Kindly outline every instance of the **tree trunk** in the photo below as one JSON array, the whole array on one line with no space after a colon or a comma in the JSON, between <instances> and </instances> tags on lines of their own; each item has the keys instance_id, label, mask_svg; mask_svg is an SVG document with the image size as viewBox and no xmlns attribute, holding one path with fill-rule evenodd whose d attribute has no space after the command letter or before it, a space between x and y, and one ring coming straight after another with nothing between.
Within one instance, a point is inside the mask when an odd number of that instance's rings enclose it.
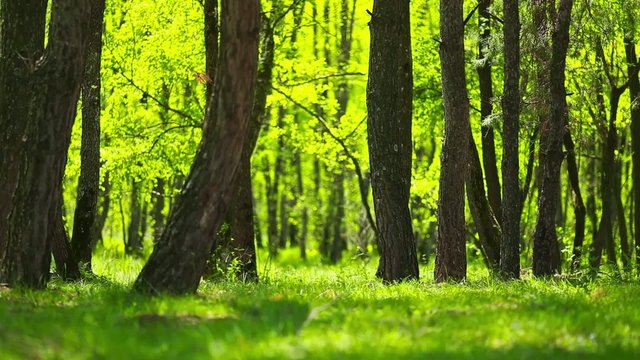
<instances>
[{"instance_id":1,"label":"tree trunk","mask_svg":"<svg viewBox=\"0 0 640 360\"><path fill-rule=\"evenodd\" d=\"M92 239L91 246L94 250L98 241L102 241L103 237L102 234L106 220L108 216L111 203L111 194L110 173L106 171L102 184L102 197L101 210L98 215L96 220L94 221L94 225L92 231Z\"/></svg>"},{"instance_id":2,"label":"tree trunk","mask_svg":"<svg viewBox=\"0 0 640 360\"><path fill-rule=\"evenodd\" d=\"M469 102L466 87L464 49L463 0L440 0L440 7L440 51L445 130L441 158L441 170L439 184L438 228L436 258L434 276L435 282L454 281L461 281L465 279L467 270L465 231L464 177L465 167L468 162L469 137Z\"/></svg>"},{"instance_id":3,"label":"tree trunk","mask_svg":"<svg viewBox=\"0 0 640 360\"><path fill-rule=\"evenodd\" d=\"M613 234L613 219L615 216L614 190L615 174L615 155L618 141L616 124L619 100L626 87L618 87L611 83L610 104L610 111L605 144L602 151L602 180L601 184L602 210L598 231L590 254L590 267L594 270L600 267L601 261L602 250L606 249L608 262L617 269L617 261L615 245ZM605 55L599 50L601 59Z\"/></svg>"},{"instance_id":4,"label":"tree trunk","mask_svg":"<svg viewBox=\"0 0 640 360\"><path fill-rule=\"evenodd\" d=\"M569 30L573 0L560 0L558 7L551 38L551 57L547 73L549 88L549 95L550 116L541 123L541 144L539 161L541 174L540 179L538 205L539 209L535 232L533 238L533 271L535 276L549 276L560 272L561 268L560 251L556 231L556 214L560 196L560 170L563 159L562 144L567 116L567 110L565 80L566 57L569 43ZM543 9L548 12L548 7Z\"/></svg>"},{"instance_id":5,"label":"tree trunk","mask_svg":"<svg viewBox=\"0 0 640 360\"><path fill-rule=\"evenodd\" d=\"M231 231L231 239L230 246L232 250L233 258L238 261L238 266L236 270L236 278L245 281L258 281L255 244L254 217L251 176L250 161L244 161L244 153L240 166L237 183L237 195L232 207L230 227ZM249 125L250 129L254 125ZM248 145L244 145L246 150Z\"/></svg>"},{"instance_id":6,"label":"tree trunk","mask_svg":"<svg viewBox=\"0 0 640 360\"><path fill-rule=\"evenodd\" d=\"M129 214L130 218L130 222L128 227L127 238L125 249L127 254L141 254L143 246L143 241L140 230L141 229L142 209L140 195L140 182L134 179L131 183L130 204L130 210Z\"/></svg>"},{"instance_id":7,"label":"tree trunk","mask_svg":"<svg viewBox=\"0 0 640 360\"><path fill-rule=\"evenodd\" d=\"M82 98L82 128L81 151L81 166L78 187L71 245L74 260L87 271L91 272L92 242L92 230L97 214L97 204L100 182L100 122L101 100L101 78L100 73L101 65L103 20L105 5L105 0L96 0L91 12L89 41L87 51L87 58L84 71L84 76L81 88Z\"/></svg>"},{"instance_id":8,"label":"tree trunk","mask_svg":"<svg viewBox=\"0 0 640 360\"><path fill-rule=\"evenodd\" d=\"M260 5L258 0L246 0L241 2L233 0L222 0L221 42L222 56L217 72L213 93L214 100L207 109L202 139L185 187L176 201L168 220L166 229L134 285L134 290L155 293L187 293L196 291L217 232L225 218L236 189L235 185L253 104L257 67Z\"/></svg>"},{"instance_id":9,"label":"tree trunk","mask_svg":"<svg viewBox=\"0 0 640 360\"><path fill-rule=\"evenodd\" d=\"M485 192L481 165L475 142L473 136L469 135L469 164L466 176L466 189L468 202L474 221L478 235L480 247L482 253L489 268L492 272L499 269L500 259L500 240L502 236L500 226L487 199Z\"/></svg>"},{"instance_id":10,"label":"tree trunk","mask_svg":"<svg viewBox=\"0 0 640 360\"><path fill-rule=\"evenodd\" d=\"M345 214L344 205L345 205L344 186L344 176L342 172L335 175L332 185L332 189L334 192L334 200L331 213L333 214L332 218L330 222L332 236L331 237L330 262L334 264L338 263L342 258L342 254L347 246L343 231L344 226L343 226Z\"/></svg>"},{"instance_id":11,"label":"tree trunk","mask_svg":"<svg viewBox=\"0 0 640 360\"><path fill-rule=\"evenodd\" d=\"M5 204L0 212L0 283L21 284L31 287L43 287L49 278L51 251L50 235L62 194L62 180L76 109L85 58L91 3L79 0L53 0L47 48L43 49L45 35L46 1L13 1L1 0L0 5L0 51L3 55L0 61L0 126L3 130L0 153L0 203Z\"/></svg>"},{"instance_id":12,"label":"tree trunk","mask_svg":"<svg viewBox=\"0 0 640 360\"><path fill-rule=\"evenodd\" d=\"M72 254L72 249L64 223L64 211L61 197L59 202L55 208L55 213L53 216L53 221L50 234L50 239L52 246L52 252L56 267L56 273L64 279L67 280L74 280L79 279L81 275L78 264Z\"/></svg>"},{"instance_id":13,"label":"tree trunk","mask_svg":"<svg viewBox=\"0 0 640 360\"><path fill-rule=\"evenodd\" d=\"M586 210L582 195L580 188L579 174L575 151L575 146L573 141L567 123L567 130L564 136L564 146L567 153L566 157L569 181L573 195L572 199L573 203L575 220L574 238L572 260L572 271L577 271L580 266L583 245L585 234L585 226Z\"/></svg>"},{"instance_id":14,"label":"tree trunk","mask_svg":"<svg viewBox=\"0 0 640 360\"><path fill-rule=\"evenodd\" d=\"M498 174L493 124L486 123L493 112L493 106L492 102L494 97L492 79L492 60L489 55L489 44L491 36L491 16L489 10L492 0L478 0L479 27L480 31L478 42L478 59L480 64L477 68L480 92L481 104L481 125L482 157L486 179L488 199L495 217L500 225L502 225L502 210L500 186L500 182ZM512 19L505 17L507 21Z\"/></svg>"},{"instance_id":15,"label":"tree trunk","mask_svg":"<svg viewBox=\"0 0 640 360\"><path fill-rule=\"evenodd\" d=\"M205 61L206 75L206 98L207 104L210 101L213 89L213 85L215 82L215 78L219 55L218 41L219 31L218 0L204 0L204 25L205 47L206 58Z\"/></svg>"},{"instance_id":16,"label":"tree trunk","mask_svg":"<svg viewBox=\"0 0 640 360\"><path fill-rule=\"evenodd\" d=\"M621 146L619 148L619 156L615 163L615 176L614 185L612 190L615 202L616 216L618 220L618 232L620 236L621 256L624 271L628 273L631 269L631 258L632 256L628 238L626 217L624 211L624 207L622 199L622 174L623 170L621 157L623 156L625 138L624 133L620 142Z\"/></svg>"},{"instance_id":17,"label":"tree trunk","mask_svg":"<svg viewBox=\"0 0 640 360\"><path fill-rule=\"evenodd\" d=\"M503 182L502 217L502 236L500 248L500 271L503 278L510 279L518 279L520 275L520 258L519 254L520 242L520 199L521 195L519 177L519 135L520 93L519 87L520 75L520 22L518 0L503 0L505 22L503 26L505 62L504 69L505 78L504 85L504 93L502 98L503 118L503 148L502 171Z\"/></svg>"},{"instance_id":18,"label":"tree trunk","mask_svg":"<svg viewBox=\"0 0 640 360\"><path fill-rule=\"evenodd\" d=\"M163 213L165 205L165 180L162 178L157 178L156 183L153 189L152 194L152 199L154 199L152 211L153 227L153 239L154 245L158 241L162 234L164 227L164 213Z\"/></svg>"},{"instance_id":19,"label":"tree trunk","mask_svg":"<svg viewBox=\"0 0 640 360\"><path fill-rule=\"evenodd\" d=\"M306 204L302 204L301 227L300 235L299 240L300 256L302 260L306 260L306 247L308 231L308 212ZM302 164L300 152L296 152L295 163L297 182L297 190L300 197L304 199L304 188L303 183Z\"/></svg>"},{"instance_id":20,"label":"tree trunk","mask_svg":"<svg viewBox=\"0 0 640 360\"><path fill-rule=\"evenodd\" d=\"M386 282L394 282L419 278L416 248L409 209L412 157L412 138L411 134L413 83L410 23L410 8L408 0L374 0L373 11L369 25L371 36L368 83L367 87L368 131L368 142L375 215L379 237L378 241L380 256L379 268L376 275Z\"/></svg>"},{"instance_id":21,"label":"tree trunk","mask_svg":"<svg viewBox=\"0 0 640 360\"><path fill-rule=\"evenodd\" d=\"M628 64L627 72L629 79L629 88L630 102L633 106L630 107L631 117L632 164L633 164L632 172L633 186L632 194L633 204L633 217L632 221L634 232L633 234L635 247L636 267L637 273L640 273L640 84L638 72L639 65L635 49L635 41L629 34L625 38L625 48L627 64Z\"/></svg>"}]
</instances>

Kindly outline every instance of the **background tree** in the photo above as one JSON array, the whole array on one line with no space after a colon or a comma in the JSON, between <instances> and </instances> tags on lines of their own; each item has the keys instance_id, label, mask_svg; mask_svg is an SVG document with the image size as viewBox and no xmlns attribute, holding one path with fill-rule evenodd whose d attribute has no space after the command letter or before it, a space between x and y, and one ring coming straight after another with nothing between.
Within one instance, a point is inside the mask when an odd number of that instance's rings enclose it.
<instances>
[{"instance_id":1,"label":"background tree","mask_svg":"<svg viewBox=\"0 0 640 360\"><path fill-rule=\"evenodd\" d=\"M210 102L205 119L203 139L185 186L171 212L166 229L134 285L136 291L181 293L194 292L198 287L213 240L225 217L235 188L235 181L245 139L254 96L257 65L260 3L253 0L242 2L223 0L221 22L221 57L213 92L214 100Z\"/></svg>"},{"instance_id":2,"label":"background tree","mask_svg":"<svg viewBox=\"0 0 640 360\"><path fill-rule=\"evenodd\" d=\"M369 69L369 80L367 88L368 126L368 137L374 205L379 237L378 241L380 256L377 276L388 282L392 282L419 278L416 250L408 204L410 188L412 147L411 138L412 90L413 86L412 69L409 2L405 0L384 1L378 0L374 4L370 22L371 38Z\"/></svg>"},{"instance_id":3,"label":"background tree","mask_svg":"<svg viewBox=\"0 0 640 360\"><path fill-rule=\"evenodd\" d=\"M467 95L465 74L464 45L463 1L459 0L452 1L440 0L440 49L445 131L442 148L438 208L438 231L436 261L434 277L437 282L452 280L459 281L465 279L467 266L466 253L464 203L464 177L468 156L469 116L469 100Z\"/></svg>"},{"instance_id":4,"label":"background tree","mask_svg":"<svg viewBox=\"0 0 640 360\"><path fill-rule=\"evenodd\" d=\"M7 139L0 166L0 172L4 174L0 182L1 202L7 205L0 219L0 282L37 287L45 285L49 277L53 227L60 214L59 206L62 193L62 181L85 61L85 49L89 32L88 23L92 4L83 1L69 0L55 0L52 4L47 46L44 50L46 11L46 1L20 2L3 1L0 6L0 14L3 18L0 39L2 51L0 89L1 123L6 132Z\"/></svg>"},{"instance_id":5,"label":"background tree","mask_svg":"<svg viewBox=\"0 0 640 360\"><path fill-rule=\"evenodd\" d=\"M520 199L521 195L519 177L519 143L520 81L520 21L518 0L503 0L503 6L504 18L505 22L503 26L505 62L504 69L504 91L502 99L503 119L503 157L502 164L503 192L502 206L503 210L502 219L503 228L501 245L500 268L502 275L507 278L520 278L520 260L519 256L520 238Z\"/></svg>"}]
</instances>

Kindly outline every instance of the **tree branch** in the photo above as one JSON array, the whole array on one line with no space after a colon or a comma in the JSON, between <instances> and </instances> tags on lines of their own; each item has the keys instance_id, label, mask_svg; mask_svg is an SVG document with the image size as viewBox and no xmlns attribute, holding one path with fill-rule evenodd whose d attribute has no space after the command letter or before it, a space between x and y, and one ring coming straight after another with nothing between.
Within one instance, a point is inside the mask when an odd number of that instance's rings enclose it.
<instances>
[{"instance_id":1,"label":"tree branch","mask_svg":"<svg viewBox=\"0 0 640 360\"><path fill-rule=\"evenodd\" d=\"M335 134L325 119L319 114L297 101L287 94L272 85L273 90L283 96L289 101L302 110L317 120L323 127L329 136L335 140L341 147L347 157L352 163L358 179L361 201L366 213L367 219L377 238L378 236L378 230L374 219L372 215L368 201L367 194L368 194L367 187L359 162L349 149L344 140Z\"/></svg>"}]
</instances>

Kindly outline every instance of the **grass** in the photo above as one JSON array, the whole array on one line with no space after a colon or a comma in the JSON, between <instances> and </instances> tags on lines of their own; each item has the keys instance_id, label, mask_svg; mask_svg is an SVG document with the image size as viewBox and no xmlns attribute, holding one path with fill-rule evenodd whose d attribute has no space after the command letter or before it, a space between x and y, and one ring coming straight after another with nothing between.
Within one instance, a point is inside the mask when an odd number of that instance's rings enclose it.
<instances>
[{"instance_id":1,"label":"grass","mask_svg":"<svg viewBox=\"0 0 640 360\"><path fill-rule=\"evenodd\" d=\"M385 287L373 277L375 264L351 260L340 266L317 266L316 260L305 266L294 259L295 255L285 253L282 260L264 265L262 269L264 280L257 285L233 282L203 283L197 296L149 298L131 294L128 289L143 263L101 252L93 265L100 277L92 281L70 284L54 280L46 291L0 289L0 359L208 359L212 358L333 359L390 359L401 358L430 359L533 359L548 358L571 359L635 359L640 357L640 288L639 284L614 280L582 281L528 279L509 283L493 282L484 271L470 270L471 279L463 285L436 285L429 279L432 268L422 268L423 281Z\"/></svg>"}]
</instances>

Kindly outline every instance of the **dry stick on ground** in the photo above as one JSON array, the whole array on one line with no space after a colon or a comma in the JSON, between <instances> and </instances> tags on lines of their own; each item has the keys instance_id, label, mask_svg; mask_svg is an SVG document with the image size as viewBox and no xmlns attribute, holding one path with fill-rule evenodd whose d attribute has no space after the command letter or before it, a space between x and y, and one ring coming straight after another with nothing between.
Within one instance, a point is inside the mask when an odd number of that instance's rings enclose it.
<instances>
[{"instance_id":1,"label":"dry stick on ground","mask_svg":"<svg viewBox=\"0 0 640 360\"><path fill-rule=\"evenodd\" d=\"M277 88L272 86L272 89L283 96L288 100L314 118L323 126L331 138L333 138L342 148L346 155L352 163L358 179L361 201L366 213L369 224L373 230L377 240L378 236L378 230L374 219L373 218L367 198L368 197L367 184L362 173L362 171L358 161L349 149L344 140L336 135L323 117L297 101L287 94Z\"/></svg>"}]
</instances>

